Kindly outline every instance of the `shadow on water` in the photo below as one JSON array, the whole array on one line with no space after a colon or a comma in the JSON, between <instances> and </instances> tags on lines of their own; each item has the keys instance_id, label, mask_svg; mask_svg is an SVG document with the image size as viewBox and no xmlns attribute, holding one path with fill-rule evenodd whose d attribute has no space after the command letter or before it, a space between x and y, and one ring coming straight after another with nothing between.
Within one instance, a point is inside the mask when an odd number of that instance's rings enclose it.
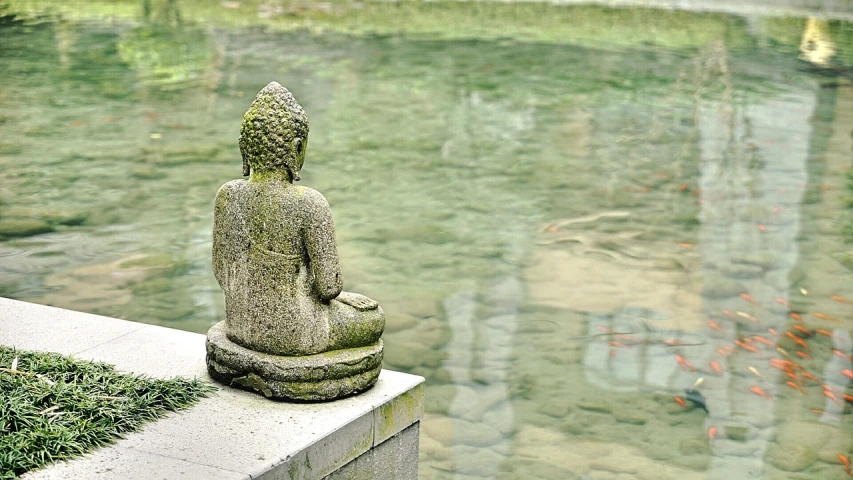
<instances>
[{"instance_id":1,"label":"shadow on water","mask_svg":"<svg viewBox=\"0 0 853 480\"><path fill-rule=\"evenodd\" d=\"M212 198L220 184L241 175L236 139L240 120L255 91L274 78L292 90L310 116L312 131L303 182L327 194L335 215L346 287L380 300L388 316L386 366L427 377L427 395L420 447L422 478L823 478L848 478L838 456L853 454L851 370L853 303L853 25L839 20L534 4L415 2L384 4L223 2L219 5L173 1L99 3L7 2L0 10L0 76L0 295L201 332L223 316L223 300L210 268ZM397 14L412 20L401 28Z\"/></svg>"}]
</instances>

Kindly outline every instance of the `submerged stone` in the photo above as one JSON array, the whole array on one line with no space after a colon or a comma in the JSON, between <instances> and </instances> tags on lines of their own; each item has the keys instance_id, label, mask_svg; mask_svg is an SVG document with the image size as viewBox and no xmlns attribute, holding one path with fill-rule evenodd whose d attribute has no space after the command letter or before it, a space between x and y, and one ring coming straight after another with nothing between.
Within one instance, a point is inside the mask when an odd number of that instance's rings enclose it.
<instances>
[{"instance_id":1,"label":"submerged stone","mask_svg":"<svg viewBox=\"0 0 853 480\"><path fill-rule=\"evenodd\" d=\"M385 323L384 312L374 300L362 295L342 291L342 279L331 210L325 197L314 189L295 185L304 162L309 122L302 108L284 87L273 81L258 94L244 117L240 133L239 145L243 160L243 175L250 179L230 181L221 187L215 198L213 241L213 271L225 296L226 318L208 332L207 363L210 376L233 386L253 390L271 398L301 401L330 400L365 390L374 384L381 368L383 345L380 339Z\"/></svg>"},{"instance_id":2,"label":"submerged stone","mask_svg":"<svg viewBox=\"0 0 853 480\"><path fill-rule=\"evenodd\" d=\"M7 237L26 237L51 232L55 229L47 222L39 219L8 218L6 219L0 219L0 238Z\"/></svg>"},{"instance_id":3,"label":"submerged stone","mask_svg":"<svg viewBox=\"0 0 853 480\"><path fill-rule=\"evenodd\" d=\"M818 458L816 451L810 446L800 443L791 443L783 445L775 444L770 447L765 457L768 463L781 470L788 472L799 472L814 464Z\"/></svg>"}]
</instances>

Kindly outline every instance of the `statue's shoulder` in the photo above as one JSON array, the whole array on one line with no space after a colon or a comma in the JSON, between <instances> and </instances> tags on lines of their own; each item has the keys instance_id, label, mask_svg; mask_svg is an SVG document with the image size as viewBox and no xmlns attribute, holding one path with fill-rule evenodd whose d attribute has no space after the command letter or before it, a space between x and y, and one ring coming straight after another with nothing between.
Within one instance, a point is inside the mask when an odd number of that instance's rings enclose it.
<instances>
[{"instance_id":1,"label":"statue's shoulder","mask_svg":"<svg viewBox=\"0 0 853 480\"><path fill-rule=\"evenodd\" d=\"M295 191L296 195L306 204L320 206L327 208L330 208L327 199L318 191L309 187L303 186L296 186Z\"/></svg>"},{"instance_id":2,"label":"statue's shoulder","mask_svg":"<svg viewBox=\"0 0 853 480\"><path fill-rule=\"evenodd\" d=\"M243 179L236 179L228 182L222 185L219 189L216 195L216 199L222 198L226 198L230 196L234 193L244 189L248 182Z\"/></svg>"}]
</instances>

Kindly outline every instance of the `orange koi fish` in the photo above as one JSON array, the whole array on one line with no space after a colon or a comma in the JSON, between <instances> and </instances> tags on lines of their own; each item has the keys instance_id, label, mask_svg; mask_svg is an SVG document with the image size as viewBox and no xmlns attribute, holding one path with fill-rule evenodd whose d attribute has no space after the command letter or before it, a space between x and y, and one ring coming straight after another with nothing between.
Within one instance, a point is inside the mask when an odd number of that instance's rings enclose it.
<instances>
[{"instance_id":1,"label":"orange koi fish","mask_svg":"<svg viewBox=\"0 0 853 480\"><path fill-rule=\"evenodd\" d=\"M832 386L827 384L822 384L821 387L825 390L835 393L839 393L839 390Z\"/></svg>"},{"instance_id":2,"label":"orange koi fish","mask_svg":"<svg viewBox=\"0 0 853 480\"><path fill-rule=\"evenodd\" d=\"M719 362L715 361L717 360L712 360L710 363L711 368L719 375L723 375L723 372L720 366Z\"/></svg>"},{"instance_id":3,"label":"orange koi fish","mask_svg":"<svg viewBox=\"0 0 853 480\"><path fill-rule=\"evenodd\" d=\"M850 467L850 461L845 455L840 453L837 457L840 463L845 467Z\"/></svg>"},{"instance_id":4,"label":"orange koi fish","mask_svg":"<svg viewBox=\"0 0 853 480\"><path fill-rule=\"evenodd\" d=\"M792 328L802 333L807 337L809 337L813 336L813 332L810 331L804 327L798 324L794 324L793 323Z\"/></svg>"},{"instance_id":5,"label":"orange koi fish","mask_svg":"<svg viewBox=\"0 0 853 480\"><path fill-rule=\"evenodd\" d=\"M771 361L774 359L771 359L770 365L774 368L776 368L780 370L786 371L790 370L788 367L783 364L777 363L779 362L775 362Z\"/></svg>"},{"instance_id":6,"label":"orange koi fish","mask_svg":"<svg viewBox=\"0 0 853 480\"><path fill-rule=\"evenodd\" d=\"M729 310L723 309L722 312L724 315L728 317L733 319L734 317L734 316Z\"/></svg>"},{"instance_id":7,"label":"orange koi fish","mask_svg":"<svg viewBox=\"0 0 853 480\"><path fill-rule=\"evenodd\" d=\"M609 344L614 347L625 348L626 346L624 344L614 340L610 340L612 341L609 341Z\"/></svg>"},{"instance_id":8,"label":"orange koi fish","mask_svg":"<svg viewBox=\"0 0 853 480\"><path fill-rule=\"evenodd\" d=\"M758 304L758 302L752 297L749 294L745 293L741 293L740 296L743 299L749 302L754 304Z\"/></svg>"},{"instance_id":9,"label":"orange koi fish","mask_svg":"<svg viewBox=\"0 0 853 480\"><path fill-rule=\"evenodd\" d=\"M752 338L756 341L764 344L770 346L775 346L775 343L774 343L767 339L759 335L754 335Z\"/></svg>"},{"instance_id":10,"label":"orange koi fish","mask_svg":"<svg viewBox=\"0 0 853 480\"><path fill-rule=\"evenodd\" d=\"M665 339L667 340L662 340L662 343L669 346L677 346L682 344L682 341L678 339Z\"/></svg>"},{"instance_id":11,"label":"orange koi fish","mask_svg":"<svg viewBox=\"0 0 853 480\"><path fill-rule=\"evenodd\" d=\"M820 319L825 320L829 320L837 322L840 322L841 320L835 317L827 315L822 313L816 312L815 311L812 315Z\"/></svg>"},{"instance_id":12,"label":"orange koi fish","mask_svg":"<svg viewBox=\"0 0 853 480\"><path fill-rule=\"evenodd\" d=\"M681 407L686 408L686 403L684 399L680 397L676 396L675 398L674 396L674 401L681 406Z\"/></svg>"},{"instance_id":13,"label":"orange koi fish","mask_svg":"<svg viewBox=\"0 0 853 480\"><path fill-rule=\"evenodd\" d=\"M612 333L614 332L611 328L605 327L601 325L596 325L596 329L602 332L607 333Z\"/></svg>"},{"instance_id":14,"label":"orange koi fish","mask_svg":"<svg viewBox=\"0 0 853 480\"><path fill-rule=\"evenodd\" d=\"M796 344L803 348L807 350L810 350L807 344L800 338L796 336L796 335L789 331L788 332L787 330L786 335L787 336L793 340Z\"/></svg>"},{"instance_id":15,"label":"orange koi fish","mask_svg":"<svg viewBox=\"0 0 853 480\"><path fill-rule=\"evenodd\" d=\"M852 380L853 380L853 370L847 369L845 369L841 371L841 373Z\"/></svg>"},{"instance_id":16,"label":"orange koi fish","mask_svg":"<svg viewBox=\"0 0 853 480\"><path fill-rule=\"evenodd\" d=\"M841 358L846 360L850 360L850 357L840 350L835 349L831 352L835 355Z\"/></svg>"},{"instance_id":17,"label":"orange koi fish","mask_svg":"<svg viewBox=\"0 0 853 480\"><path fill-rule=\"evenodd\" d=\"M609 351L609 355L611 358L616 356L617 352L615 348L611 348Z\"/></svg>"},{"instance_id":18,"label":"orange koi fish","mask_svg":"<svg viewBox=\"0 0 853 480\"><path fill-rule=\"evenodd\" d=\"M820 381L816 376L808 372L804 372L800 374L805 378L813 381L818 382Z\"/></svg>"},{"instance_id":19,"label":"orange koi fish","mask_svg":"<svg viewBox=\"0 0 853 480\"><path fill-rule=\"evenodd\" d=\"M785 369L791 369L791 370L795 369L805 370L805 368L795 362L789 360L785 360L778 358L771 358L769 363L773 366L780 366Z\"/></svg>"},{"instance_id":20,"label":"orange koi fish","mask_svg":"<svg viewBox=\"0 0 853 480\"><path fill-rule=\"evenodd\" d=\"M788 302L783 298L778 296L774 298L775 301L780 304L787 307L788 306Z\"/></svg>"},{"instance_id":21,"label":"orange koi fish","mask_svg":"<svg viewBox=\"0 0 853 480\"><path fill-rule=\"evenodd\" d=\"M843 394L843 398L846 402L851 403L853 403L853 395L847 394Z\"/></svg>"},{"instance_id":22,"label":"orange koi fish","mask_svg":"<svg viewBox=\"0 0 853 480\"><path fill-rule=\"evenodd\" d=\"M834 417L834 414L824 411L826 410L816 409L811 409L811 412L820 415L833 415Z\"/></svg>"},{"instance_id":23,"label":"orange koi fish","mask_svg":"<svg viewBox=\"0 0 853 480\"><path fill-rule=\"evenodd\" d=\"M779 336L779 333L773 328L768 328L768 332L773 335L775 336Z\"/></svg>"},{"instance_id":24,"label":"orange koi fish","mask_svg":"<svg viewBox=\"0 0 853 480\"><path fill-rule=\"evenodd\" d=\"M761 397L767 398L771 400L772 396L764 391L761 387L757 386L749 387L749 391Z\"/></svg>"},{"instance_id":25,"label":"orange koi fish","mask_svg":"<svg viewBox=\"0 0 853 480\"><path fill-rule=\"evenodd\" d=\"M821 335L828 336L826 337L831 337L832 335L832 333L824 329L821 329L819 328L815 330L815 332Z\"/></svg>"},{"instance_id":26,"label":"orange koi fish","mask_svg":"<svg viewBox=\"0 0 853 480\"><path fill-rule=\"evenodd\" d=\"M834 393L828 390L823 390L822 393L823 395L832 400L838 405L842 405L840 401Z\"/></svg>"},{"instance_id":27,"label":"orange koi fish","mask_svg":"<svg viewBox=\"0 0 853 480\"><path fill-rule=\"evenodd\" d=\"M715 437L717 432L717 427L713 426L709 428L707 433L710 440L714 440Z\"/></svg>"},{"instance_id":28,"label":"orange koi fish","mask_svg":"<svg viewBox=\"0 0 853 480\"><path fill-rule=\"evenodd\" d=\"M727 357L729 354L730 353L726 350L722 348L720 348L716 350L717 353L724 357Z\"/></svg>"},{"instance_id":29,"label":"orange koi fish","mask_svg":"<svg viewBox=\"0 0 853 480\"><path fill-rule=\"evenodd\" d=\"M800 393L805 394L801 387L794 382L792 381L787 381L786 384L787 385L799 391Z\"/></svg>"},{"instance_id":30,"label":"orange koi fish","mask_svg":"<svg viewBox=\"0 0 853 480\"><path fill-rule=\"evenodd\" d=\"M797 321L802 322L802 318L801 317L798 313L794 312L790 312L790 314L789 314L793 319Z\"/></svg>"},{"instance_id":31,"label":"orange koi fish","mask_svg":"<svg viewBox=\"0 0 853 480\"><path fill-rule=\"evenodd\" d=\"M832 300L837 302L849 304L853 304L853 301L843 297L835 295L828 297Z\"/></svg>"},{"instance_id":32,"label":"orange koi fish","mask_svg":"<svg viewBox=\"0 0 853 480\"><path fill-rule=\"evenodd\" d=\"M709 326L710 327L717 330L721 330L720 326L716 323L711 320L708 320L707 323Z\"/></svg>"},{"instance_id":33,"label":"orange koi fish","mask_svg":"<svg viewBox=\"0 0 853 480\"><path fill-rule=\"evenodd\" d=\"M685 359L680 355L675 355L675 358L678 364L683 368L691 370L695 370L693 366L689 361Z\"/></svg>"},{"instance_id":34,"label":"orange koi fish","mask_svg":"<svg viewBox=\"0 0 853 480\"><path fill-rule=\"evenodd\" d=\"M745 350L756 353L759 353L757 349L754 346L750 345L738 340L734 340L734 343L738 346Z\"/></svg>"},{"instance_id":35,"label":"orange koi fish","mask_svg":"<svg viewBox=\"0 0 853 480\"><path fill-rule=\"evenodd\" d=\"M808 353L800 351L796 351L795 353L802 358L810 360L814 359L808 354Z\"/></svg>"}]
</instances>

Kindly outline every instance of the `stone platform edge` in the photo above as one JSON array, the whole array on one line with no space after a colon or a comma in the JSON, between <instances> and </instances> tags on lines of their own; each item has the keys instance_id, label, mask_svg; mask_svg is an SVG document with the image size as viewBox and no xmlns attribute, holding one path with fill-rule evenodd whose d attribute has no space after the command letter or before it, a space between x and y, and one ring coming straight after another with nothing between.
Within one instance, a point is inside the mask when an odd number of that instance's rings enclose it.
<instances>
[{"instance_id":1,"label":"stone platform edge","mask_svg":"<svg viewBox=\"0 0 853 480\"><path fill-rule=\"evenodd\" d=\"M222 386L208 377L205 361L205 335L29 303L0 297L0 344L24 350L51 351L81 359L108 362L121 371L162 378L178 376L201 379L215 384L220 390L195 406L146 425L115 444L69 462L61 462L24 475L23 479L64 479L69 478L114 479L122 478L254 479L261 478L320 479L333 474L346 466L349 471L365 470L353 466L383 463L378 458L401 462L396 468L395 478L417 478L417 432L424 408L424 378L383 369L375 386L362 394L326 403L288 403L272 401L256 394Z\"/></svg>"}]
</instances>

